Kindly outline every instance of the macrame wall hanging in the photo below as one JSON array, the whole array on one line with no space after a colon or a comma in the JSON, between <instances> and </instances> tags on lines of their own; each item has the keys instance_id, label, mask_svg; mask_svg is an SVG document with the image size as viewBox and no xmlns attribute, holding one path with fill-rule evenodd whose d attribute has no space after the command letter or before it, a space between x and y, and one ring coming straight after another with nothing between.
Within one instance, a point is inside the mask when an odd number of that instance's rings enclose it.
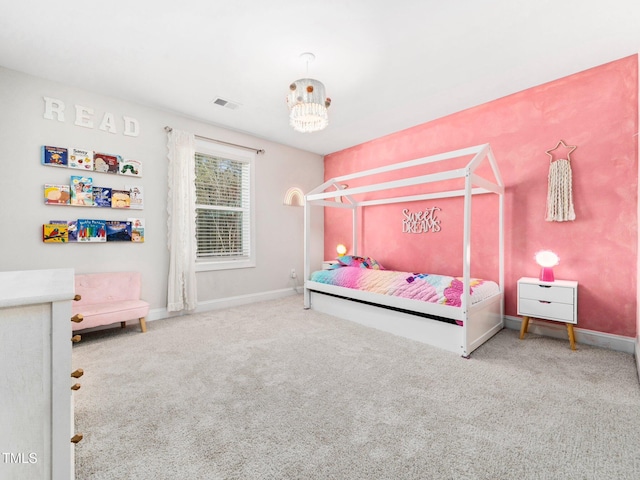
<instances>
[{"instance_id":1,"label":"macrame wall hanging","mask_svg":"<svg viewBox=\"0 0 640 480\"><path fill-rule=\"evenodd\" d=\"M545 221L557 221L559 222L575 220L575 215L572 194L572 175L570 154L578 147L576 146L566 145L561 139L554 148L545 152L550 158L550 166L548 178L548 189L546 215ZM561 147L566 148L566 154L561 151L557 151L555 161L553 152Z\"/></svg>"}]
</instances>

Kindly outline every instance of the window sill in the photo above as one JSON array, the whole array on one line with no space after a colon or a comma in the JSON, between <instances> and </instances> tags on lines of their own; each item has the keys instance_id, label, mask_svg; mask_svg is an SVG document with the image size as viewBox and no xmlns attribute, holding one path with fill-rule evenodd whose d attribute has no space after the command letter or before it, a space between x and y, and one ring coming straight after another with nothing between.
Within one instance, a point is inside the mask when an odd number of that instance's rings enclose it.
<instances>
[{"instance_id":1,"label":"window sill","mask_svg":"<svg viewBox=\"0 0 640 480\"><path fill-rule=\"evenodd\" d=\"M209 271L225 270L236 269L251 268L255 267L255 260L230 260L228 261L214 261L208 262L204 261L196 262L195 268L196 272Z\"/></svg>"}]
</instances>

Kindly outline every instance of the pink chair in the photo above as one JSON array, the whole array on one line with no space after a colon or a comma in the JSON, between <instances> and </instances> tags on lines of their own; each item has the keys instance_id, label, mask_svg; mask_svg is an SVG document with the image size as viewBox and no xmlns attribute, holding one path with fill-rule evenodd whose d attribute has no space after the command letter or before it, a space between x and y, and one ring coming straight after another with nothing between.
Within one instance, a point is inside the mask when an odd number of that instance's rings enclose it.
<instances>
[{"instance_id":1,"label":"pink chair","mask_svg":"<svg viewBox=\"0 0 640 480\"><path fill-rule=\"evenodd\" d=\"M82 321L72 324L73 331L112 324L120 322L122 328L126 327L126 320L139 319L141 331L146 333L146 325L145 318L148 314L150 306L148 302L140 299L141 289L141 276L139 272L106 272L104 273L83 274L75 275L75 294L81 296L80 300L72 302L72 312L74 316L78 314L82 316Z\"/></svg>"}]
</instances>

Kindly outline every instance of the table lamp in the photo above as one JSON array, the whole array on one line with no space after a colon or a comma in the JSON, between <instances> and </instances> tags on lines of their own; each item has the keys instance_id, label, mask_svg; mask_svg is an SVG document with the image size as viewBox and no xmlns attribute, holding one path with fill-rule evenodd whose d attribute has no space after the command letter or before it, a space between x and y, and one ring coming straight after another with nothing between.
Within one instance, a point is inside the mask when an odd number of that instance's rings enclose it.
<instances>
[{"instance_id":1,"label":"table lamp","mask_svg":"<svg viewBox=\"0 0 640 480\"><path fill-rule=\"evenodd\" d=\"M554 282L554 278L553 267L559 263L559 258L554 252L547 250L536 252L535 259L536 262L541 268L539 279L545 282Z\"/></svg>"}]
</instances>

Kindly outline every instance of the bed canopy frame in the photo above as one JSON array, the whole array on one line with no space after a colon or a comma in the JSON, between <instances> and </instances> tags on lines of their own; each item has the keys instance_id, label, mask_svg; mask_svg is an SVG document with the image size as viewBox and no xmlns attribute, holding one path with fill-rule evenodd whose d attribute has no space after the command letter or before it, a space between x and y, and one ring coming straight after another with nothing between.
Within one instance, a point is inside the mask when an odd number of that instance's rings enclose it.
<instances>
[{"instance_id":1,"label":"bed canopy frame","mask_svg":"<svg viewBox=\"0 0 640 480\"><path fill-rule=\"evenodd\" d=\"M332 178L312 190L305 196L304 215L305 228L304 245L304 307L317 310L440 347L466 356L503 328L504 264L504 185L494 156L489 144L484 144ZM460 307L434 304L355 290L311 281L311 214L315 206L348 209L352 210L352 237L353 253L358 256L359 214L362 209L370 206L460 197L464 200L462 252L462 271L463 293ZM474 305L470 305L472 199L478 195L497 194L498 278L499 294ZM435 184L454 179L464 179L464 187L460 189L395 196L406 187ZM404 176L396 180L346 188L345 183L354 179L372 180L373 175L399 171ZM409 169L432 163L438 168L436 173L414 176L409 176ZM477 170L488 162L494 178L479 175ZM445 168L466 157L471 158L463 168ZM437 320L442 318L460 321L462 326ZM378 198L366 200L366 193L378 192ZM365 199L357 199L364 195Z\"/></svg>"}]
</instances>

